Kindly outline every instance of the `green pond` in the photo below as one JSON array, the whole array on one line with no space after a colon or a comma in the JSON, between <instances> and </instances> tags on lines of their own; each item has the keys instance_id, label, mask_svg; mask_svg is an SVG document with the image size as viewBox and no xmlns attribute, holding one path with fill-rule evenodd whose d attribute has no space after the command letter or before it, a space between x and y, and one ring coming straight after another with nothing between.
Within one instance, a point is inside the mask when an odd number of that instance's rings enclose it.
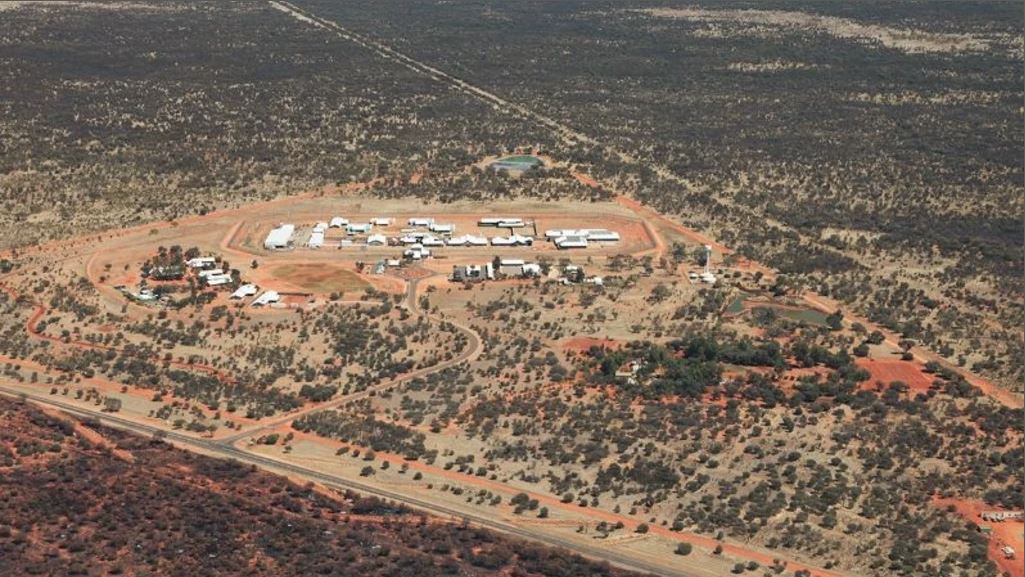
<instances>
[{"instance_id":1,"label":"green pond","mask_svg":"<svg viewBox=\"0 0 1025 577\"><path fill-rule=\"evenodd\" d=\"M752 310L760 310L771 309L780 317L797 322L803 322L812 325L826 326L826 314L817 310L801 308L802 309L794 309L770 303L760 303L754 306ZM725 313L731 315L740 314L744 309L746 301L750 298L750 295L741 293L726 308Z\"/></svg>"},{"instance_id":2,"label":"green pond","mask_svg":"<svg viewBox=\"0 0 1025 577\"><path fill-rule=\"evenodd\" d=\"M514 164L543 164L543 162L537 157L529 155L519 155L517 156L512 156L501 158L498 162Z\"/></svg>"},{"instance_id":3,"label":"green pond","mask_svg":"<svg viewBox=\"0 0 1025 577\"><path fill-rule=\"evenodd\" d=\"M811 309L796 309L784 308L766 304L768 305L754 307L753 310L764 309L773 309L778 316L798 322L803 322L812 325L827 326L826 320L827 315L819 311Z\"/></svg>"}]
</instances>

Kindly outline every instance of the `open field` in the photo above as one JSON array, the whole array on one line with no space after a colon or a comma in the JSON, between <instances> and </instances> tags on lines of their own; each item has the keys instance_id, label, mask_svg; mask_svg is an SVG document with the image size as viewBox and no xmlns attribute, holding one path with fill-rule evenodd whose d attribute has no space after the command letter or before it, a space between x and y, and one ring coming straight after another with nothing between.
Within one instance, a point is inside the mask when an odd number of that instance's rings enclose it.
<instances>
[{"instance_id":1,"label":"open field","mask_svg":"<svg viewBox=\"0 0 1025 577\"><path fill-rule=\"evenodd\" d=\"M354 272L340 267L324 264L282 264L270 266L270 273L274 278L307 291L323 295L332 292L362 292L371 285Z\"/></svg>"}]
</instances>

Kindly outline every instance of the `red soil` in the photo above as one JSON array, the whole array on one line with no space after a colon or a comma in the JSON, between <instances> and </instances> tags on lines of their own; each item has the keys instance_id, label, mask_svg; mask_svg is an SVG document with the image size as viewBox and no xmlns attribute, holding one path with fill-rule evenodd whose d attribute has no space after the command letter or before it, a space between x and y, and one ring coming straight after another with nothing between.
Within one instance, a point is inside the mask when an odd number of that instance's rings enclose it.
<instances>
[{"instance_id":1,"label":"red soil","mask_svg":"<svg viewBox=\"0 0 1025 577\"><path fill-rule=\"evenodd\" d=\"M68 417L57 409L40 404L38 406L42 412L54 418L70 424L74 429L76 435L87 440L94 445L105 447L117 458L127 462L134 462L135 460L131 452L119 448L112 442L103 436L98 432L86 426L80 421Z\"/></svg>"},{"instance_id":2,"label":"red soil","mask_svg":"<svg viewBox=\"0 0 1025 577\"><path fill-rule=\"evenodd\" d=\"M567 351L584 352L588 351L593 346L603 347L611 349L618 349L623 347L625 343L611 339L604 339L593 337L572 337L562 341L562 348Z\"/></svg>"},{"instance_id":3,"label":"red soil","mask_svg":"<svg viewBox=\"0 0 1025 577\"><path fill-rule=\"evenodd\" d=\"M1013 577L1025 577L1025 565L1021 557L1025 552L1025 525L1020 521L1007 521L990 523L982 520L980 515L984 511L1007 511L1000 507L988 505L981 501L950 498L933 497L933 504L938 507L945 508L950 505L954 506L957 513L966 520L992 528L991 536L989 540L988 553L989 558L994 561L1002 572L1007 572ZM1006 559L1000 549L1005 546L1009 546L1015 550L1016 554L1014 559Z\"/></svg>"},{"instance_id":4,"label":"red soil","mask_svg":"<svg viewBox=\"0 0 1025 577\"><path fill-rule=\"evenodd\" d=\"M924 372L919 365L911 361L866 359L862 358L855 361L858 366L867 370L871 376L870 380L863 383L864 387L874 389L878 383L888 384L894 381L900 381L906 383L912 392L927 392L936 378Z\"/></svg>"}]
</instances>

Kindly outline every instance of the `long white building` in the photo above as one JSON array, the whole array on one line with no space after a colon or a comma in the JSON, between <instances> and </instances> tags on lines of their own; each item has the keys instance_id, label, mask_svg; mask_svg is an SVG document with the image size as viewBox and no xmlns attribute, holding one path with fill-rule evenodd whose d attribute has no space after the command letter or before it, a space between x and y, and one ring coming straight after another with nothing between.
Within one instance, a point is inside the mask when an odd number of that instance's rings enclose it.
<instances>
[{"instance_id":1,"label":"long white building","mask_svg":"<svg viewBox=\"0 0 1025 577\"><path fill-rule=\"evenodd\" d=\"M563 237L579 237L590 241L601 242L612 242L620 240L620 233L604 229L553 229L545 231L545 237L551 240L557 239Z\"/></svg>"},{"instance_id":2,"label":"long white building","mask_svg":"<svg viewBox=\"0 0 1025 577\"><path fill-rule=\"evenodd\" d=\"M265 240L264 247L268 250L284 249L288 247L292 240L295 230L295 225L289 224L282 224L269 232Z\"/></svg>"}]
</instances>

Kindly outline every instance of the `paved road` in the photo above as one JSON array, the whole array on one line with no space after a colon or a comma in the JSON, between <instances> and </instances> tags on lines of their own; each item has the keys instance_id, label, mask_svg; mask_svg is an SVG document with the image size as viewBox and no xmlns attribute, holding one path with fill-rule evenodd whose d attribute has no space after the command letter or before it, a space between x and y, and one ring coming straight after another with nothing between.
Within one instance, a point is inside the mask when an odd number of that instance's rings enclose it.
<instances>
[{"instance_id":1,"label":"paved road","mask_svg":"<svg viewBox=\"0 0 1025 577\"><path fill-rule=\"evenodd\" d=\"M27 393L0 384L0 394L30 399L34 402L55 407L73 415L95 419L108 426L142 435L152 436L159 432L170 442L181 448L257 466L275 472L310 480L335 489L347 489L401 503L429 514L456 519L464 519L476 525L533 541L574 551L594 559L611 563L626 569L670 577L694 577L695 574L684 573L629 557L607 547L592 546L519 527L496 518L466 512L379 487L347 479L247 451L209 439L200 438L139 423L107 413L90 410L51 396Z\"/></svg>"}]
</instances>

